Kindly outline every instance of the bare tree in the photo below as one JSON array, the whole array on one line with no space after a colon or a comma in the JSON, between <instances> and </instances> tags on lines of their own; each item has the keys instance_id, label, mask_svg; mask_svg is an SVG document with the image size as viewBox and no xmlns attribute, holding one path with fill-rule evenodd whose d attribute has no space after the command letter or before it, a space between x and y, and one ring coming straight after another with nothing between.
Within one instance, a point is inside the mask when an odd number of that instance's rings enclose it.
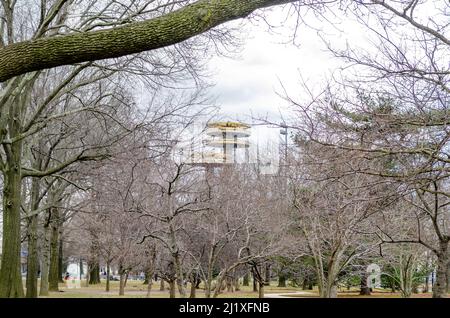
<instances>
[{"instance_id":1,"label":"bare tree","mask_svg":"<svg viewBox=\"0 0 450 318\"><path fill-rule=\"evenodd\" d=\"M0 50L0 80L4 81L21 74L57 66L116 57L157 49L178 43L205 32L219 25L228 21L246 17L256 10L262 8L289 3L295 3L298 1L286 0L261 0L243 1L229 0L215 1L203 0L190 3L190 1L163 1L155 5L154 15L149 15L145 21L133 21L133 14L128 13L112 23L106 23L102 21L102 13L98 14L84 31L80 33L72 32L55 37L42 36L48 28L54 27L56 18L61 14L61 9L71 5L72 1L57 1L48 13L43 9L46 14L41 22L35 38L30 41L24 41L11 45L14 38L11 28L7 25L7 31L11 41ZM4 13L12 15L14 8L15 1L3 1ZM148 3L143 5L143 12L149 11ZM178 8L170 13L168 9ZM112 25L116 27L107 28ZM112 0L107 7L111 5Z\"/></svg>"},{"instance_id":2,"label":"bare tree","mask_svg":"<svg viewBox=\"0 0 450 318\"><path fill-rule=\"evenodd\" d=\"M448 55L449 47L446 35L448 15L445 4L433 7L433 15L423 14L428 9L426 3L417 1L356 1L354 11L348 13L350 18L356 18L371 36L374 47L362 48L356 43L350 43L343 49L326 40L329 49L334 55L348 63L340 78L336 76L318 93L304 86L311 95L310 101L292 101L300 117L298 123L299 135L312 142L324 146L327 151L341 150L362 158L360 164L348 166L347 173L368 175L380 178L380 182L387 182L397 189L397 194L415 206L413 212L416 216L417 226L416 236L412 237L405 229L403 238L396 237L394 242L420 244L433 251L438 260L438 275L433 297L445 297L447 284L449 231L448 218L448 183L449 171L447 150L449 134L448 87L449 76L448 65L444 56ZM384 236L383 241L392 240Z\"/></svg>"},{"instance_id":3,"label":"bare tree","mask_svg":"<svg viewBox=\"0 0 450 318\"><path fill-rule=\"evenodd\" d=\"M130 108L134 103L122 85L128 77L116 75L118 70L127 71L128 76L146 76L146 81L152 89L191 77L198 77L199 65L196 61L194 45L180 44L177 48L165 49L167 56L155 53L151 58L147 56L136 56L126 59L76 65L56 70L49 70L18 78L5 85L2 95L1 138L2 142L1 163L2 172L6 174L3 200L14 202L4 209L5 226L3 243L5 252L2 256L1 285L0 294L7 296L22 296L18 267L20 244L18 238L20 231L20 184L25 177L36 179L33 193L38 193L37 179L57 174L60 179L75 162L105 157L106 152L99 149L113 143L132 131L134 127L124 127L120 117L125 115L120 109L125 106ZM2 8L5 18L2 22L2 29L7 31L2 36L2 46L8 46L26 39L36 40L42 38L50 38L65 32L70 28L87 31L100 27L114 2L106 1L98 6L91 4L79 6L85 11L75 19L69 17L74 1L45 1L30 7L31 18L27 20L18 14L22 8L18 6L16 1L2 1ZM174 10L172 3L150 8L142 1L134 6L122 6L111 26L154 14L160 10ZM48 134L52 135L38 152L45 158L35 160L25 150L28 143L33 143L33 137L39 139ZM90 130L79 131L94 124L98 125L106 134L101 136ZM37 215L32 213L29 219L29 229L34 233ZM29 277L30 287L36 286L36 276ZM30 247L34 249L35 235L30 233ZM73 144L63 150L62 144L68 142ZM35 288L30 288L30 296L36 296ZM29 255L35 259L36 253L32 250ZM69 137L76 131L76 136ZM31 166L24 164L29 162Z\"/></svg>"},{"instance_id":4,"label":"bare tree","mask_svg":"<svg viewBox=\"0 0 450 318\"><path fill-rule=\"evenodd\" d=\"M183 230L184 218L186 214L198 213L209 208L205 203L209 201L209 193L207 184L204 183L196 168L188 167L183 164L178 164L165 158L166 164L159 163L159 167L155 167L154 177L148 185L154 187L156 193L160 193L158 208L154 210L149 208L148 203L146 208L142 207L138 212L143 218L149 218L157 221L161 225L154 228L149 228L143 239L152 238L161 242L168 250L172 258L178 289L182 298L186 297L186 292L184 287L185 273L182 260L184 257L184 252L179 238Z\"/></svg>"}]
</instances>

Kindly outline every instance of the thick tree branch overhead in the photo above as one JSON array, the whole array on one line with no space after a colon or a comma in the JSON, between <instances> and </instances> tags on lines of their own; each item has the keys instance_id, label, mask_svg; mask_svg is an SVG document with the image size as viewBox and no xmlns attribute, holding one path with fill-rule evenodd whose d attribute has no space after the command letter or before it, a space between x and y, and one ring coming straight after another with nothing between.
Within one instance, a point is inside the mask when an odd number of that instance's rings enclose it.
<instances>
[{"instance_id":1,"label":"thick tree branch overhead","mask_svg":"<svg viewBox=\"0 0 450 318\"><path fill-rule=\"evenodd\" d=\"M118 57L140 52L152 50L176 44L206 31L225 22L245 17L257 9L294 2L294 0L200 0L192 4L162 16L141 22L131 23L125 26L90 32L76 33L21 42L6 46L0 49L0 82L5 81L13 77L28 72L87 61Z\"/></svg>"}]
</instances>

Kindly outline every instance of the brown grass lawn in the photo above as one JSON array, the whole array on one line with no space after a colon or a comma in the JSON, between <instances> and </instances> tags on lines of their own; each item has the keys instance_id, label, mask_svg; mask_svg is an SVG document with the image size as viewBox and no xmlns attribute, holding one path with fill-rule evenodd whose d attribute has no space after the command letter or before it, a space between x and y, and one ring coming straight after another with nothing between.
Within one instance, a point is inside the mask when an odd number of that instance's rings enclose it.
<instances>
[{"instance_id":1,"label":"brown grass lawn","mask_svg":"<svg viewBox=\"0 0 450 318\"><path fill-rule=\"evenodd\" d=\"M143 285L142 281L128 281L125 291L125 296L119 296L119 286L117 281L111 281L111 292L105 292L105 281L102 280L102 284L85 286L85 282L82 282L82 287L78 289L68 289L65 284L60 284L60 292L51 292L49 298L117 298L121 297L130 298L146 298L147 285ZM318 297L318 293L317 289L310 291L304 291L307 293L300 295L292 295L291 293L302 291L300 288L290 287L282 288L276 287L276 282L272 282L270 286L265 287L265 294L280 294L294 298L311 298ZM343 290L338 293L338 298L401 298L400 293L394 293L384 290L376 290L369 296L363 296L359 295L359 290L355 288L349 291ZM241 286L241 291L235 292L225 292L218 297L220 298L257 298L258 294L252 291L252 286ZM169 291L159 291L160 287L159 282L153 284L152 293L151 298L169 298ZM413 294L412 298L431 298L431 293ZM202 288L197 291L197 297L200 298L204 297L204 292ZM189 285L188 290L189 293Z\"/></svg>"},{"instance_id":2,"label":"brown grass lawn","mask_svg":"<svg viewBox=\"0 0 450 318\"><path fill-rule=\"evenodd\" d=\"M112 281L111 284L110 292L105 292L105 281L102 280L101 284L86 287L85 282L82 282L82 287L78 289L68 289L65 284L60 284L60 292L50 292L49 298L117 298L121 297L132 298L146 298L147 285L143 285L142 281L128 281L125 291L125 296L119 296L119 285L117 281ZM253 287L241 286L241 291L230 293L224 292L218 297L223 298L257 298L259 295L250 289ZM297 288L292 287L278 288L274 282L272 286L266 286L265 291L268 293L290 293L300 290ZM168 298L169 294L168 290L161 292L159 282L153 284L151 298ZM203 289L197 289L197 298L205 297ZM189 294L189 285L187 291Z\"/></svg>"}]
</instances>

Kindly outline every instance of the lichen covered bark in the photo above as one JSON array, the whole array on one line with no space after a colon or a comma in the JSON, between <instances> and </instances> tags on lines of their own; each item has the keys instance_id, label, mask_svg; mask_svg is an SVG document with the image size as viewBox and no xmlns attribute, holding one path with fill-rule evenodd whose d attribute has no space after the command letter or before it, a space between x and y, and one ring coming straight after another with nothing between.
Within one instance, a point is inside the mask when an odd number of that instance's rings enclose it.
<instances>
[{"instance_id":1,"label":"lichen covered bark","mask_svg":"<svg viewBox=\"0 0 450 318\"><path fill-rule=\"evenodd\" d=\"M103 30L70 34L61 36L42 38L32 41L26 41L10 45L0 49L0 81L4 81L15 76L29 72L64 65L116 57L157 49L178 43L200 34L216 26L231 20L245 17L257 9L296 1L282 0L199 0L192 4L162 16L141 22L135 22L124 26Z\"/></svg>"},{"instance_id":2,"label":"lichen covered bark","mask_svg":"<svg viewBox=\"0 0 450 318\"><path fill-rule=\"evenodd\" d=\"M3 229L2 252L0 274L0 297L5 298L9 298L24 297L21 272L21 237L20 233L21 229L20 217L21 205L21 191L22 179L21 170L22 148L22 143L20 140L9 144L2 145L6 155L6 160L3 167ZM24 105L27 101L28 94L21 94L15 99L10 101L9 105L3 105L5 111L1 115L3 120L9 127L9 137L13 138L21 133L21 113ZM1 135L5 135L4 131Z\"/></svg>"},{"instance_id":3,"label":"lichen covered bark","mask_svg":"<svg viewBox=\"0 0 450 318\"><path fill-rule=\"evenodd\" d=\"M15 298L24 296L21 273L20 254L21 250L20 233L20 215L21 193L21 184L20 163L21 145L16 144L11 147L13 158L10 160L17 163L12 165L8 165L4 172L3 205L3 230L2 253L0 276L0 297L5 298Z\"/></svg>"},{"instance_id":4,"label":"lichen covered bark","mask_svg":"<svg viewBox=\"0 0 450 318\"><path fill-rule=\"evenodd\" d=\"M49 278L49 291L59 291L59 268L58 264L59 256L59 217L60 217L58 208L52 206L51 211L51 230L50 251L50 255Z\"/></svg>"}]
</instances>

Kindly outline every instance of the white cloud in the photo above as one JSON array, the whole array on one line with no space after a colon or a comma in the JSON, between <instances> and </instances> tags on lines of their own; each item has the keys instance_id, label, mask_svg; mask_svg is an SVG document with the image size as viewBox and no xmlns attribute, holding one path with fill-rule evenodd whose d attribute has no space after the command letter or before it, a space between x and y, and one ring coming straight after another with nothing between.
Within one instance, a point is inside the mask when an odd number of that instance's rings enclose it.
<instances>
[{"instance_id":1,"label":"white cloud","mask_svg":"<svg viewBox=\"0 0 450 318\"><path fill-rule=\"evenodd\" d=\"M251 114L264 116L268 113L273 116L277 116L279 109L286 107L286 102L276 94L283 92L280 83L291 93L297 93L300 87L299 82L299 71L308 82L318 83L337 68L337 63L325 49L324 45L313 29L303 27L299 30L297 41L301 44L297 46L292 43L282 43L292 35L292 30L287 25L278 30L280 34L272 34L260 23L245 26L244 34L250 34L251 38L246 40L239 58L233 59L220 56L213 58L210 63L210 68L214 75L212 79L216 86L212 89L211 93L217 96L217 101L221 108L222 113L231 117L247 117ZM272 11L270 15L275 19L278 17L282 22L282 9Z\"/></svg>"}]
</instances>

